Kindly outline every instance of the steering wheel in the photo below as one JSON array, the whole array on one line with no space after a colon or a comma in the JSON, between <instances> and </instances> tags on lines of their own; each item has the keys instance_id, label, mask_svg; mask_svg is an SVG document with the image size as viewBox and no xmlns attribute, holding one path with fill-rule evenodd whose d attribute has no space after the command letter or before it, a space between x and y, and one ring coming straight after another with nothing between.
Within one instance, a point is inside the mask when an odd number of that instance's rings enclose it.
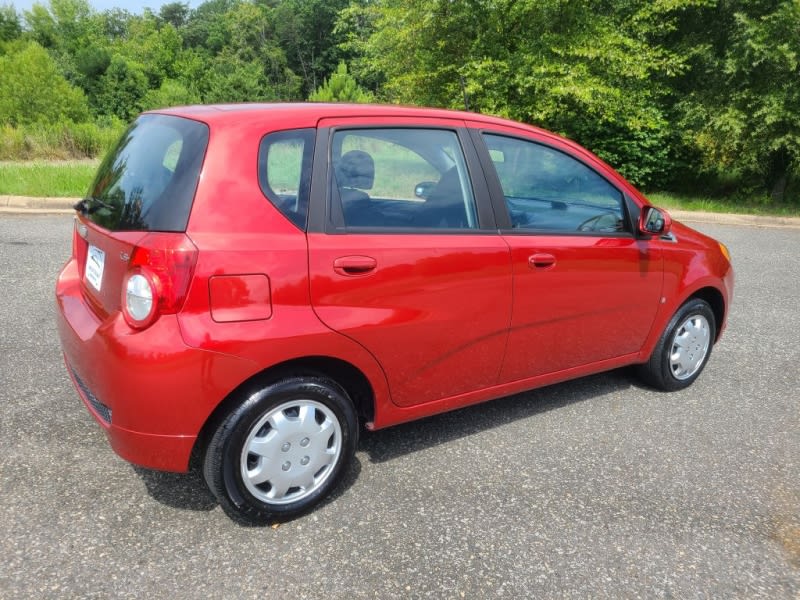
<instances>
[{"instance_id":1,"label":"steering wheel","mask_svg":"<svg viewBox=\"0 0 800 600\"><path fill-rule=\"evenodd\" d=\"M582 222L577 229L579 231L619 231L619 223L617 217L612 213L603 213L589 218Z\"/></svg>"}]
</instances>

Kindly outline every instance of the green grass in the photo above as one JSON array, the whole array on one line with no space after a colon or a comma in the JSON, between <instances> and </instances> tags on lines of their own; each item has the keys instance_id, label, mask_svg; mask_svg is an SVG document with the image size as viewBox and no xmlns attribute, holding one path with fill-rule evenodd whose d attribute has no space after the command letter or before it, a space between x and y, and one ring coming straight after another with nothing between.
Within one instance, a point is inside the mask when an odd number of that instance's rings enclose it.
<instances>
[{"instance_id":1,"label":"green grass","mask_svg":"<svg viewBox=\"0 0 800 600\"><path fill-rule=\"evenodd\" d=\"M39 197L81 197L85 195L96 173L99 161L93 160L83 160L79 161L43 161L21 162L0 162L0 195L13 195Z\"/></svg>"},{"instance_id":2,"label":"green grass","mask_svg":"<svg viewBox=\"0 0 800 600\"><path fill-rule=\"evenodd\" d=\"M753 198L749 199L690 196L675 194L668 192L655 192L645 194L653 204L667 209L721 213L746 214L770 216L783 216L796 217L800 216L800 204L792 203L772 203L766 198Z\"/></svg>"}]
</instances>

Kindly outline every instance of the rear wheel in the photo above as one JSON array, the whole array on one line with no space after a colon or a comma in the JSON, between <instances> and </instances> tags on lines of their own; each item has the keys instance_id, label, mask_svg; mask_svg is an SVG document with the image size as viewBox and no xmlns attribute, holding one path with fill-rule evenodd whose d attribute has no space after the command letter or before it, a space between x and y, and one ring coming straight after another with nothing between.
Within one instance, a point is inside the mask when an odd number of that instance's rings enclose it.
<instances>
[{"instance_id":1,"label":"rear wheel","mask_svg":"<svg viewBox=\"0 0 800 600\"><path fill-rule=\"evenodd\" d=\"M267 386L246 398L221 423L207 446L203 469L206 482L226 512L249 521L263 523L276 518L290 518L311 509L331 491L354 454L358 433L356 416L351 402L345 391L333 381L318 377L293 377Z\"/></svg>"},{"instance_id":2,"label":"rear wheel","mask_svg":"<svg viewBox=\"0 0 800 600\"><path fill-rule=\"evenodd\" d=\"M648 362L640 366L640 375L649 384L657 388L669 391L682 389L691 385L703 370L711 354L716 333L716 323L712 309L704 300L695 298L688 301L674 315L661 337Z\"/></svg>"}]
</instances>

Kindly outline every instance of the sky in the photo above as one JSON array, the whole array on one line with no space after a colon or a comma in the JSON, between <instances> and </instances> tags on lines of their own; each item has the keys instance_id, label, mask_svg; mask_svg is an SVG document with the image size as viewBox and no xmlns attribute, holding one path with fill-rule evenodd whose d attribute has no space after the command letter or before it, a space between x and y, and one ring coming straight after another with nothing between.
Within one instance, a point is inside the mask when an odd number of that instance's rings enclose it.
<instances>
[{"instance_id":1,"label":"sky","mask_svg":"<svg viewBox=\"0 0 800 600\"><path fill-rule=\"evenodd\" d=\"M176 0L89 0L90 5L97 11L101 11L113 8L122 8L134 13L141 13L145 7L152 8L156 13L162 5ZM0 0L0 5L11 5L20 13L24 10L29 10L35 2L48 6L48 0ZM188 4L193 8L201 4L203 0L177 0Z\"/></svg>"}]
</instances>

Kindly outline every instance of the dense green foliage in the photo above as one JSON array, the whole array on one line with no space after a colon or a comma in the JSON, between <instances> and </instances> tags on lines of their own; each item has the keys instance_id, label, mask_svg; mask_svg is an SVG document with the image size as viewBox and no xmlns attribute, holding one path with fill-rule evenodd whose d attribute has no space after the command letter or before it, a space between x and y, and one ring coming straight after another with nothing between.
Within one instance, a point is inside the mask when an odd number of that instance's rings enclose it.
<instances>
[{"instance_id":1,"label":"dense green foliage","mask_svg":"<svg viewBox=\"0 0 800 600\"><path fill-rule=\"evenodd\" d=\"M12 52L0 58L0 122L15 125L37 122L53 123L65 120L79 121L85 120L88 115L88 107L86 98L81 90L69 84L60 72L56 63L44 49L34 42L14 44Z\"/></svg>"},{"instance_id":2,"label":"dense green foliage","mask_svg":"<svg viewBox=\"0 0 800 600\"><path fill-rule=\"evenodd\" d=\"M800 0L336 0L208 0L194 9L179 1L165 5L156 13L132 14L123 9L95 12L86 0L50 0L22 13L0 5L0 154L36 155L39 139L58 139L60 148L79 156L103 151L109 131L117 131L141 110L188 103L297 100L393 102L459 108L505 116L557 131L592 149L633 181L652 189L735 194L774 203L800 203Z\"/></svg>"},{"instance_id":3,"label":"dense green foliage","mask_svg":"<svg viewBox=\"0 0 800 600\"><path fill-rule=\"evenodd\" d=\"M573 138L596 152L633 181L642 185L724 191L728 185L749 195L772 192L775 199L798 198L791 185L800 171L798 147L799 104L800 17L798 0L602 0L473 0L465 3L446 0L383 0L349 8L338 23L346 37L346 47L354 54L353 73L360 79L378 86L385 100L463 108L466 99L470 108L544 126Z\"/></svg>"},{"instance_id":4,"label":"dense green foliage","mask_svg":"<svg viewBox=\"0 0 800 600\"><path fill-rule=\"evenodd\" d=\"M342 102L365 103L372 101L373 97L370 93L362 89L358 84L354 77L348 73L347 67L346 63L342 62L338 66L336 72L331 75L330 78L325 80L323 85L318 88L309 96L309 100L320 102Z\"/></svg>"}]
</instances>

